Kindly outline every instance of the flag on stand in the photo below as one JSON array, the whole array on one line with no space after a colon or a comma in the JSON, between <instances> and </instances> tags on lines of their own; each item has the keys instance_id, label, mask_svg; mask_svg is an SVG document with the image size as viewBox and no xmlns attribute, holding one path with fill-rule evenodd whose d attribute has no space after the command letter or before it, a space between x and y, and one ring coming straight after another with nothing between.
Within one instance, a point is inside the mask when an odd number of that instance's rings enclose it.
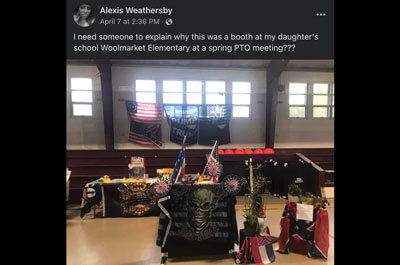
<instances>
[{"instance_id":1,"label":"flag on stand","mask_svg":"<svg viewBox=\"0 0 400 265\"><path fill-rule=\"evenodd\" d=\"M153 103L144 103L133 101L126 101L126 105L128 114L130 118L130 131L128 141L139 144L144 145L151 146L155 146L159 147L162 146L161 139L161 125L163 110L163 106L159 104Z\"/></svg>"},{"instance_id":2,"label":"flag on stand","mask_svg":"<svg viewBox=\"0 0 400 265\"><path fill-rule=\"evenodd\" d=\"M223 168L222 165L219 160L218 146L216 141L210 155L209 155L205 170L203 174L210 176L213 178L217 178L220 176L221 176Z\"/></svg>"},{"instance_id":3,"label":"flag on stand","mask_svg":"<svg viewBox=\"0 0 400 265\"><path fill-rule=\"evenodd\" d=\"M178 160L176 161L171 178L171 184L172 184L176 183L179 178L179 176L184 175L185 169L185 162L186 144L186 135L183 140L182 148L178 156Z\"/></svg>"}]
</instances>

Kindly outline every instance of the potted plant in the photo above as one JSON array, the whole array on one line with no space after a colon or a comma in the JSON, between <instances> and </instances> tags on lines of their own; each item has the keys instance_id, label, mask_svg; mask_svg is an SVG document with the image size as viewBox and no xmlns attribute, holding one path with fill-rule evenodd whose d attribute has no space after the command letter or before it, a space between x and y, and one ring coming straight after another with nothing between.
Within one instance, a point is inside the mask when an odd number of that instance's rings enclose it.
<instances>
[{"instance_id":1,"label":"potted plant","mask_svg":"<svg viewBox=\"0 0 400 265\"><path fill-rule=\"evenodd\" d=\"M296 202L296 203L300 202L300 196L302 195L302 191L300 187L296 184L291 184L289 185L288 194L288 200L291 202Z\"/></svg>"},{"instance_id":2,"label":"potted plant","mask_svg":"<svg viewBox=\"0 0 400 265\"><path fill-rule=\"evenodd\" d=\"M269 182L265 176L260 173L260 169L262 168L262 164L258 164L253 167L253 190L250 191L250 194L246 194L245 198L249 198L250 200L248 208L247 205L247 199L246 199L245 204L244 216L246 220L244 224L245 226L245 232L246 236L254 236L259 228L265 229L265 218L263 198L262 195L269 193L267 186ZM242 186L245 187L248 182L248 178L241 178Z\"/></svg>"},{"instance_id":3,"label":"potted plant","mask_svg":"<svg viewBox=\"0 0 400 265\"><path fill-rule=\"evenodd\" d=\"M244 223L244 234L249 237L252 237L256 235L257 228L258 226L258 222L257 215L253 212L251 208L249 208L244 210L244 216L246 219L246 221Z\"/></svg>"},{"instance_id":4,"label":"potted plant","mask_svg":"<svg viewBox=\"0 0 400 265\"><path fill-rule=\"evenodd\" d=\"M313 194L309 192L305 192L304 196L301 196L301 202L304 204L313 205L314 203L314 196Z\"/></svg>"},{"instance_id":5,"label":"potted plant","mask_svg":"<svg viewBox=\"0 0 400 265\"><path fill-rule=\"evenodd\" d=\"M329 201L324 197L320 198L322 197L314 197L313 203L315 207L322 207L324 209L326 208L326 204L330 205Z\"/></svg>"}]
</instances>

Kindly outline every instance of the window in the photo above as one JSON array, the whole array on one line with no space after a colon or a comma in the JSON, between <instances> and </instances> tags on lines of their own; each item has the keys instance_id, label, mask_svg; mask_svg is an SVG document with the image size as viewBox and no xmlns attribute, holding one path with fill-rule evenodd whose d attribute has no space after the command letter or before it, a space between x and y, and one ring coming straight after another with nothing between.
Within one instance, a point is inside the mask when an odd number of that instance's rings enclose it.
<instances>
[{"instance_id":1,"label":"window","mask_svg":"<svg viewBox=\"0 0 400 265\"><path fill-rule=\"evenodd\" d=\"M307 83L289 83L289 117L292 118L305 118L306 116L306 112L307 90Z\"/></svg>"},{"instance_id":2,"label":"window","mask_svg":"<svg viewBox=\"0 0 400 265\"><path fill-rule=\"evenodd\" d=\"M223 81L206 81L206 104L225 104L225 82Z\"/></svg>"},{"instance_id":3,"label":"window","mask_svg":"<svg viewBox=\"0 0 400 265\"><path fill-rule=\"evenodd\" d=\"M136 80L136 100L137 102L156 103L156 85L155 80Z\"/></svg>"},{"instance_id":4,"label":"window","mask_svg":"<svg viewBox=\"0 0 400 265\"><path fill-rule=\"evenodd\" d=\"M313 93L312 97L313 103L312 112L313 118L328 118L333 117L333 113L334 109L333 106L334 102L333 91L333 84L325 83L314 83L313 86Z\"/></svg>"},{"instance_id":5,"label":"window","mask_svg":"<svg viewBox=\"0 0 400 265\"><path fill-rule=\"evenodd\" d=\"M92 104L93 100L92 89L92 78L71 78L71 97L73 116L92 116Z\"/></svg>"},{"instance_id":6,"label":"window","mask_svg":"<svg viewBox=\"0 0 400 265\"><path fill-rule=\"evenodd\" d=\"M200 81L187 81L186 84L186 103L189 104L202 104L202 82Z\"/></svg>"},{"instance_id":7,"label":"window","mask_svg":"<svg viewBox=\"0 0 400 265\"><path fill-rule=\"evenodd\" d=\"M232 82L232 95L233 113L233 117L249 117L250 106L251 98L251 83L249 82Z\"/></svg>"},{"instance_id":8,"label":"window","mask_svg":"<svg viewBox=\"0 0 400 265\"><path fill-rule=\"evenodd\" d=\"M163 81L163 103L178 104L183 104L183 81Z\"/></svg>"}]
</instances>

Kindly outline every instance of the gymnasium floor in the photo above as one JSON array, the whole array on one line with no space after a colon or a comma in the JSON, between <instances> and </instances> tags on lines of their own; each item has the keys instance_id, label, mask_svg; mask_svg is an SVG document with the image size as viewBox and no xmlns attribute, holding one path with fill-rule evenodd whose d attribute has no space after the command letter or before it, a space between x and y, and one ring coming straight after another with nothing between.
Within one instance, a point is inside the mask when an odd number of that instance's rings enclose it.
<instances>
[{"instance_id":1,"label":"gymnasium floor","mask_svg":"<svg viewBox=\"0 0 400 265\"><path fill-rule=\"evenodd\" d=\"M86 214L82 220L80 217L80 205L67 205L67 265L156 265L160 264L160 248L155 243L157 234L158 222L158 217L126 218L100 218L93 219L93 212ZM330 265L334 265L334 204L331 200L330 206L327 206L329 218L329 251L327 260L317 259L313 259L303 255L292 253L285 255L275 252L276 259L275 264L288 265L298 264L307 265L315 265L319 264ZM272 236L278 237L280 232L280 220L284 207L285 201L271 196L268 200L266 215L267 215L267 224L270 230ZM235 264L231 256L230 254L218 256L208 256L184 258L169 258L167 264L191 265L210 264L221 265L225 264L230 265ZM244 206L244 202L243 197L237 197L238 202L236 206L237 214L237 221L239 229L243 228L243 223L244 219L241 210ZM272 247L277 248L278 243L274 243Z\"/></svg>"}]
</instances>

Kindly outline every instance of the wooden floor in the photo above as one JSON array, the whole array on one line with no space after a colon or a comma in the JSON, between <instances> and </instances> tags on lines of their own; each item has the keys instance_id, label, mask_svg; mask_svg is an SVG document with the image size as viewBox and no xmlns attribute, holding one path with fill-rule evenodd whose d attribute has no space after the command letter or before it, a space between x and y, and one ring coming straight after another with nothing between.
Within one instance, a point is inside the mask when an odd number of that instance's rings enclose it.
<instances>
[{"instance_id":1,"label":"wooden floor","mask_svg":"<svg viewBox=\"0 0 400 265\"><path fill-rule=\"evenodd\" d=\"M72 205L67 207L67 265L155 265L160 264L160 249L155 243L157 235L158 221L159 217L125 218L100 218L92 219L93 212L87 214L82 220L79 215L80 211L80 205ZM317 259L313 259L303 255L292 253L286 255L275 252L276 259L275 264L290 265L296 264L309 265L319 264L330 265L334 265L334 204L328 205L330 245L327 260ZM280 220L284 206L284 201L273 197L268 199L268 204L266 213L267 217L267 224L270 230L272 236L278 237L280 232ZM205 264L213 264L217 265L228 264L234 264L233 258L229 255L192 257L184 258L168 258L168 264L192 265ZM244 200L238 197L237 212L237 221L239 229L243 228L243 219L242 212ZM278 243L274 243L274 249L276 249ZM238 246L234 247L238 250Z\"/></svg>"}]
</instances>

